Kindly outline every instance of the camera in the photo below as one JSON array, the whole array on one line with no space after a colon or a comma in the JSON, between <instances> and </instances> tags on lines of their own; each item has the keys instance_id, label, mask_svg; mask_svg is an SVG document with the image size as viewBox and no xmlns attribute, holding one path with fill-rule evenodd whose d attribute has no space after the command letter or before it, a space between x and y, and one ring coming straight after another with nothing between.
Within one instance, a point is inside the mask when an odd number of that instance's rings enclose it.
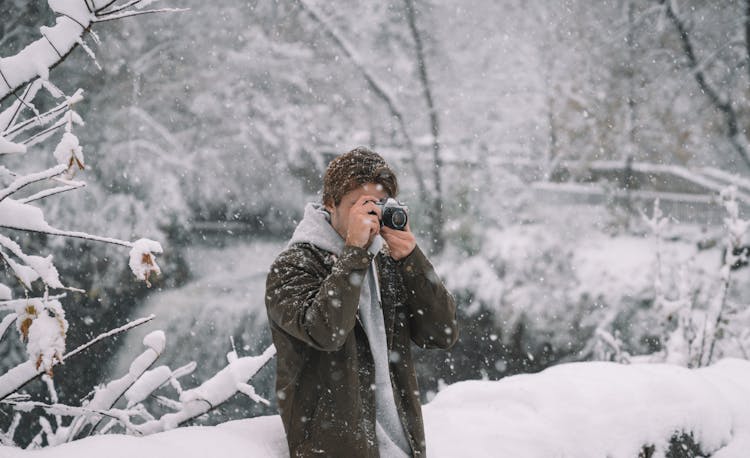
<instances>
[{"instance_id":1,"label":"camera","mask_svg":"<svg viewBox=\"0 0 750 458\"><path fill-rule=\"evenodd\" d=\"M384 226L397 230L405 231L408 218L408 207L402 203L393 198L388 197L374 203L381 209L381 227Z\"/></svg>"}]
</instances>

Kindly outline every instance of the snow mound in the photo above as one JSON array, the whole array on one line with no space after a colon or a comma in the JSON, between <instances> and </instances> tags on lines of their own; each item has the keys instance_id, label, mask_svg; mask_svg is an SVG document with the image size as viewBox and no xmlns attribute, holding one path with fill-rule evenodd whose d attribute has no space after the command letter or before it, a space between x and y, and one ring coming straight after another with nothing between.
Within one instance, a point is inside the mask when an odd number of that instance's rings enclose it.
<instances>
[{"instance_id":1,"label":"snow mound","mask_svg":"<svg viewBox=\"0 0 750 458\"><path fill-rule=\"evenodd\" d=\"M539 373L513 376L497 381L469 381L453 384L441 391L424 409L428 453L434 457L485 457L508 456L516 457L635 458L644 446L655 446L655 456L664 456L670 439L675 432L691 433L697 444L714 458L742 457L750 447L750 376L750 361L727 359L709 367L693 370L666 364L644 364L624 365L607 362L574 363L556 366ZM45 450L26 452L0 447L0 456L19 457L93 458L105 454L110 457L150 456L190 458L214 455L281 457L288 456L282 424L277 415L228 422L214 427L185 427L141 438L119 435L96 436Z\"/></svg>"},{"instance_id":2,"label":"snow mound","mask_svg":"<svg viewBox=\"0 0 750 458\"><path fill-rule=\"evenodd\" d=\"M497 381L471 381L454 384L441 391L424 409L428 447L433 456L489 456L599 458L637 457L643 446L655 445L657 456L663 456L672 435L677 432L692 433L696 443L706 452L717 458L745 456L750 439L750 386L741 386L750 376L750 362L742 360L724 360L713 366L696 370L665 364L622 365L608 362L575 363L555 366L538 374L513 376Z\"/></svg>"}]
</instances>

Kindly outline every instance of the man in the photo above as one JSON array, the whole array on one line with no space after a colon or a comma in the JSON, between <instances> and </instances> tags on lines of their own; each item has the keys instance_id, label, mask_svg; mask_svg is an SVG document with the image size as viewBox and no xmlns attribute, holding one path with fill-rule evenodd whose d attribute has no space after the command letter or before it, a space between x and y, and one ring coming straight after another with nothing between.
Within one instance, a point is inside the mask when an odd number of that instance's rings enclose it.
<instances>
[{"instance_id":1,"label":"man","mask_svg":"<svg viewBox=\"0 0 750 458\"><path fill-rule=\"evenodd\" d=\"M392 457L425 455L424 431L417 381L410 348L411 341L424 348L450 348L458 338L455 302L418 246L408 224L403 231L380 225L381 209L374 203L386 197L396 197L398 190L397 178L382 157L366 148L360 147L336 158L329 164L324 177L323 204L308 202L304 215L288 245L271 266L266 282L266 306L277 355L277 397L291 456Z\"/></svg>"}]
</instances>

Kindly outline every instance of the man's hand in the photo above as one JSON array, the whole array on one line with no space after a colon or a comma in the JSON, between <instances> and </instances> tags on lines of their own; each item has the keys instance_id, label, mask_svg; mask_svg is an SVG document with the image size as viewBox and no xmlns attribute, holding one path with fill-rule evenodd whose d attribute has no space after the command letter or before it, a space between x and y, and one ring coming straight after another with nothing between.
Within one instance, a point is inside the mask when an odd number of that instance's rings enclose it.
<instances>
[{"instance_id":1,"label":"man's hand","mask_svg":"<svg viewBox=\"0 0 750 458\"><path fill-rule=\"evenodd\" d=\"M374 203L378 201L377 197L369 195L362 195L349 210L347 234L344 244L366 248L370 245L376 234L380 233L380 225L381 209Z\"/></svg>"},{"instance_id":2,"label":"man's hand","mask_svg":"<svg viewBox=\"0 0 750 458\"><path fill-rule=\"evenodd\" d=\"M389 248L391 257L395 260L400 260L408 256L414 249L416 245L416 240L414 234L411 232L408 220L404 231L392 229L386 226L383 226L380 231Z\"/></svg>"}]
</instances>

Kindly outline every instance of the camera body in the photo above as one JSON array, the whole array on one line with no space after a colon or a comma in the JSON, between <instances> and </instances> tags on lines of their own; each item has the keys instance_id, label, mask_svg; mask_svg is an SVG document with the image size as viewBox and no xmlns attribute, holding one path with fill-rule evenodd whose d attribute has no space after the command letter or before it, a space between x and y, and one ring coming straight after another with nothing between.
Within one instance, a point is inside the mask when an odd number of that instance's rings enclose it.
<instances>
[{"instance_id":1,"label":"camera body","mask_svg":"<svg viewBox=\"0 0 750 458\"><path fill-rule=\"evenodd\" d=\"M381 227L384 226L397 230L405 231L408 220L408 207L390 196L374 203L381 209Z\"/></svg>"}]
</instances>

